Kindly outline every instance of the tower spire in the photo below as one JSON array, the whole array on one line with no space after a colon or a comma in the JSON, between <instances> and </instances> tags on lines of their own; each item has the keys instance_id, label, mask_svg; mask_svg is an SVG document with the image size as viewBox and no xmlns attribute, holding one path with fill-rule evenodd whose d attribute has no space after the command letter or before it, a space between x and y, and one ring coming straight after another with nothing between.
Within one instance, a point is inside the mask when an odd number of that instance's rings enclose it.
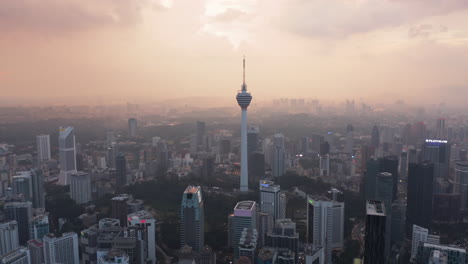
<instances>
[{"instance_id":1,"label":"tower spire","mask_svg":"<svg viewBox=\"0 0 468 264\"><path fill-rule=\"evenodd\" d=\"M244 54L243 61L243 78L242 91L246 91L246 87L245 76L245 56Z\"/></svg>"},{"instance_id":2,"label":"tower spire","mask_svg":"<svg viewBox=\"0 0 468 264\"><path fill-rule=\"evenodd\" d=\"M245 56L244 54L243 61L243 84L245 84Z\"/></svg>"}]
</instances>

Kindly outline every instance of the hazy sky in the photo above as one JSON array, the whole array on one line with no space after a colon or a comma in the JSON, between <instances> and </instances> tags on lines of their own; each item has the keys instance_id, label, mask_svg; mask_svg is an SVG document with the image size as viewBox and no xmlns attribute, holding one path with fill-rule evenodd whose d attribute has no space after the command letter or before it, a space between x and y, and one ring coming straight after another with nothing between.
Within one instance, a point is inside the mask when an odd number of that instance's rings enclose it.
<instances>
[{"instance_id":1,"label":"hazy sky","mask_svg":"<svg viewBox=\"0 0 468 264\"><path fill-rule=\"evenodd\" d=\"M0 0L0 96L21 96L58 97L71 95L124 97L133 96L160 99L175 97L208 96L234 96L242 82L242 54L247 56L247 84L255 99L269 97L314 97L331 99L360 98L404 99L412 102L418 95L433 101L465 103L468 92L468 0L462 0L93 0Z\"/></svg>"}]
</instances>

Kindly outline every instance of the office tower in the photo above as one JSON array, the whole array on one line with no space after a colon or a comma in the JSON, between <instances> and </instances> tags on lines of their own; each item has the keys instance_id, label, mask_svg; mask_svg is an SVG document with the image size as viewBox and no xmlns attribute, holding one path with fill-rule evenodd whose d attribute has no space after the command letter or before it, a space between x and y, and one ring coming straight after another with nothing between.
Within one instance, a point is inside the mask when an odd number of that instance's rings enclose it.
<instances>
[{"instance_id":1,"label":"office tower","mask_svg":"<svg viewBox=\"0 0 468 264\"><path fill-rule=\"evenodd\" d=\"M31 264L41 264L45 263L44 248L44 243L43 245L42 241L34 240L29 240L27 243L28 249L30 253Z\"/></svg>"},{"instance_id":2,"label":"office tower","mask_svg":"<svg viewBox=\"0 0 468 264\"><path fill-rule=\"evenodd\" d=\"M432 222L439 224L456 224L460 222L461 216L460 212L461 198L461 194L451 193L437 193L433 195L433 199Z\"/></svg>"},{"instance_id":3,"label":"office tower","mask_svg":"<svg viewBox=\"0 0 468 264\"><path fill-rule=\"evenodd\" d=\"M249 126L247 134L247 152L249 157L254 152L258 150L259 132L259 126ZM249 164L251 164L250 161Z\"/></svg>"},{"instance_id":4,"label":"office tower","mask_svg":"<svg viewBox=\"0 0 468 264\"><path fill-rule=\"evenodd\" d=\"M396 243L400 243L404 241L406 237L405 235L406 233L406 201L404 200L396 200L392 205L392 210L391 208L392 213L391 220L391 241L392 245Z\"/></svg>"},{"instance_id":5,"label":"office tower","mask_svg":"<svg viewBox=\"0 0 468 264\"><path fill-rule=\"evenodd\" d=\"M455 174L454 189L454 193L456 193L460 194L461 198L461 206L460 208L463 214L466 214L468 211L468 162L456 162L455 165Z\"/></svg>"},{"instance_id":6,"label":"office tower","mask_svg":"<svg viewBox=\"0 0 468 264\"><path fill-rule=\"evenodd\" d=\"M322 156L326 156L324 155L330 154L330 143L327 141L320 143L319 154Z\"/></svg>"},{"instance_id":7,"label":"office tower","mask_svg":"<svg viewBox=\"0 0 468 264\"><path fill-rule=\"evenodd\" d=\"M128 255L124 252L120 250L111 250L106 253L102 256L99 257L97 264L128 264L130 263L130 259Z\"/></svg>"},{"instance_id":8,"label":"office tower","mask_svg":"<svg viewBox=\"0 0 468 264\"><path fill-rule=\"evenodd\" d=\"M156 264L156 232L155 234L156 228L156 221L150 213L145 210L142 210L128 215L128 228L134 228L136 233L136 237L145 242L145 246L146 258L150 264Z\"/></svg>"},{"instance_id":9,"label":"office tower","mask_svg":"<svg viewBox=\"0 0 468 264\"><path fill-rule=\"evenodd\" d=\"M129 138L136 138L137 134L137 119L135 118L129 118L128 121L128 134Z\"/></svg>"},{"instance_id":10,"label":"office tower","mask_svg":"<svg viewBox=\"0 0 468 264\"><path fill-rule=\"evenodd\" d=\"M434 256L433 252L438 251L448 257L446 262L442 262L439 264L446 263L466 263L468 257L465 249L453 246L442 245L438 245L429 243L420 243L419 245L418 252L415 258L416 263L429 263L431 256Z\"/></svg>"},{"instance_id":11,"label":"office tower","mask_svg":"<svg viewBox=\"0 0 468 264\"><path fill-rule=\"evenodd\" d=\"M188 186L184 192L181 205L181 222L180 233L181 237L180 239L181 247L188 245L194 249L192 250L199 252L203 249L204 245L204 208L202 195L200 186Z\"/></svg>"},{"instance_id":12,"label":"office tower","mask_svg":"<svg viewBox=\"0 0 468 264\"><path fill-rule=\"evenodd\" d=\"M425 138L426 134L426 124L425 126L424 122L416 122L411 126L410 133L410 144L416 144Z\"/></svg>"},{"instance_id":13,"label":"office tower","mask_svg":"<svg viewBox=\"0 0 468 264\"><path fill-rule=\"evenodd\" d=\"M132 195L126 194L121 194L111 199L111 217L115 219L119 219L120 223L122 227L126 227L127 225L127 216L129 211L128 208L127 201L133 200L133 199Z\"/></svg>"},{"instance_id":14,"label":"office tower","mask_svg":"<svg viewBox=\"0 0 468 264\"><path fill-rule=\"evenodd\" d=\"M304 246L305 264L324 264L325 262L325 255L324 248L320 247L317 248L310 244L305 244Z\"/></svg>"},{"instance_id":15,"label":"office tower","mask_svg":"<svg viewBox=\"0 0 468 264\"><path fill-rule=\"evenodd\" d=\"M115 143L116 142L114 132L112 129L107 129L106 132L106 143L107 147L111 147L113 143Z\"/></svg>"},{"instance_id":16,"label":"office tower","mask_svg":"<svg viewBox=\"0 0 468 264\"><path fill-rule=\"evenodd\" d=\"M234 213L228 216L228 239L229 247L234 248L237 255L237 246L243 230L247 228L257 229L257 205L255 201L242 201L237 203L234 209Z\"/></svg>"},{"instance_id":17,"label":"office tower","mask_svg":"<svg viewBox=\"0 0 468 264\"><path fill-rule=\"evenodd\" d=\"M407 228L412 227L412 225L417 225L426 228L430 227L432 217L433 195L434 164L425 162L418 164L410 163L408 170L408 182L407 186L408 190L407 201ZM407 230L407 234L409 234L409 230Z\"/></svg>"},{"instance_id":18,"label":"office tower","mask_svg":"<svg viewBox=\"0 0 468 264\"><path fill-rule=\"evenodd\" d=\"M197 121L196 124L196 140L197 150L202 150L203 143L205 138L205 134L206 126L205 122Z\"/></svg>"},{"instance_id":19,"label":"office tower","mask_svg":"<svg viewBox=\"0 0 468 264\"><path fill-rule=\"evenodd\" d=\"M77 172L72 174L71 174L70 178L71 182L70 187L70 197L78 204L82 204L90 202L92 200L91 193L91 181L90 176L88 173L82 172Z\"/></svg>"},{"instance_id":20,"label":"office tower","mask_svg":"<svg viewBox=\"0 0 468 264\"><path fill-rule=\"evenodd\" d=\"M384 202L380 201L374 201L368 200L366 203L366 217L365 238L364 259L364 263L381 264L387 263L386 262L384 254L385 246L385 238L386 218L385 207Z\"/></svg>"},{"instance_id":21,"label":"office tower","mask_svg":"<svg viewBox=\"0 0 468 264\"><path fill-rule=\"evenodd\" d=\"M399 178L405 181L405 182L407 181L408 163L408 154L407 152L403 152L400 154L399 169Z\"/></svg>"},{"instance_id":22,"label":"office tower","mask_svg":"<svg viewBox=\"0 0 468 264\"><path fill-rule=\"evenodd\" d=\"M369 159L366 164L366 170L365 175L363 180L364 180L365 199L370 200L376 199L375 198L376 186L377 176L380 171L380 165L379 160L375 159Z\"/></svg>"},{"instance_id":23,"label":"office tower","mask_svg":"<svg viewBox=\"0 0 468 264\"><path fill-rule=\"evenodd\" d=\"M257 218L258 216L258 226L257 224L258 237L257 244L259 248L263 247L265 244L267 234L272 230L274 224L273 217L269 213L259 212Z\"/></svg>"},{"instance_id":24,"label":"office tower","mask_svg":"<svg viewBox=\"0 0 468 264\"><path fill-rule=\"evenodd\" d=\"M297 263L298 259L299 247L299 235L296 231L296 224L290 219L279 219L275 221L275 225L272 231L268 233L266 241L266 246L279 249L277 250L287 250L292 252L293 254L294 263Z\"/></svg>"},{"instance_id":25,"label":"office tower","mask_svg":"<svg viewBox=\"0 0 468 264\"><path fill-rule=\"evenodd\" d=\"M329 176L330 174L330 159L329 154L324 154L326 155L320 155L319 160L320 177L321 176Z\"/></svg>"},{"instance_id":26,"label":"office tower","mask_svg":"<svg viewBox=\"0 0 468 264\"><path fill-rule=\"evenodd\" d=\"M29 239L30 227L30 223L29 221L32 215L32 206L31 202L9 202L4 205L5 220L15 220L18 224L18 229L19 243L24 246Z\"/></svg>"},{"instance_id":27,"label":"office tower","mask_svg":"<svg viewBox=\"0 0 468 264\"><path fill-rule=\"evenodd\" d=\"M98 230L94 227L92 227L81 231L79 241L79 245L81 254L81 258L82 262L88 264L92 264L97 262L97 246Z\"/></svg>"},{"instance_id":28,"label":"office tower","mask_svg":"<svg viewBox=\"0 0 468 264\"><path fill-rule=\"evenodd\" d=\"M130 200L127 200L126 202L127 206L128 214L132 214L142 210L144 210L143 201L139 199L134 199Z\"/></svg>"},{"instance_id":29,"label":"office tower","mask_svg":"<svg viewBox=\"0 0 468 264\"><path fill-rule=\"evenodd\" d=\"M39 212L34 216L30 219L30 233L29 238L33 240L40 240L46 235L50 233L49 230L49 219L47 213L43 212Z\"/></svg>"},{"instance_id":30,"label":"office tower","mask_svg":"<svg viewBox=\"0 0 468 264\"><path fill-rule=\"evenodd\" d=\"M164 175L169 167L169 152L165 140L160 140L157 145L156 148L156 155L158 175Z\"/></svg>"},{"instance_id":31,"label":"office tower","mask_svg":"<svg viewBox=\"0 0 468 264\"><path fill-rule=\"evenodd\" d=\"M255 263L255 256L257 247L258 233L256 229L248 228L244 228L244 229L241 234L240 240L238 246L239 258L244 257L248 258L249 259L251 263Z\"/></svg>"},{"instance_id":32,"label":"office tower","mask_svg":"<svg viewBox=\"0 0 468 264\"><path fill-rule=\"evenodd\" d=\"M375 125L372 129L371 136L371 146L375 148L378 148L380 144L380 137L379 128L376 126Z\"/></svg>"},{"instance_id":33,"label":"office tower","mask_svg":"<svg viewBox=\"0 0 468 264\"><path fill-rule=\"evenodd\" d=\"M429 234L429 230L425 228L415 225L413 225L412 230L412 237L411 254L411 258L412 258L416 257L420 243L427 243L425 242L432 244L440 244L440 237L436 235L433 235Z\"/></svg>"},{"instance_id":34,"label":"office tower","mask_svg":"<svg viewBox=\"0 0 468 264\"><path fill-rule=\"evenodd\" d=\"M32 183L31 176L30 172L26 171L27 172L21 172L19 175L13 176L13 185L12 183L13 191L13 195L17 196L21 196L26 201L32 201L33 194L32 193Z\"/></svg>"},{"instance_id":35,"label":"office tower","mask_svg":"<svg viewBox=\"0 0 468 264\"><path fill-rule=\"evenodd\" d=\"M36 135L37 151L38 162L41 163L51 159L50 142L50 136L48 135L38 135L37 137Z\"/></svg>"},{"instance_id":36,"label":"office tower","mask_svg":"<svg viewBox=\"0 0 468 264\"><path fill-rule=\"evenodd\" d=\"M243 79L242 90L238 93L236 98L238 103L241 108L242 112L241 133L241 165L240 188L240 192L248 192L248 167L247 144L247 109L250 104L252 98L251 94L247 92L247 86L245 80L245 57L243 63Z\"/></svg>"},{"instance_id":37,"label":"office tower","mask_svg":"<svg viewBox=\"0 0 468 264\"><path fill-rule=\"evenodd\" d=\"M398 195L398 188L399 176L398 165L399 161L397 156L386 156L388 157L381 158L379 161L380 168L380 172L387 172L391 174L392 176L392 182L393 186L392 191L392 202L398 198L397 193ZM388 210L387 213L388 215Z\"/></svg>"},{"instance_id":38,"label":"office tower","mask_svg":"<svg viewBox=\"0 0 468 264\"><path fill-rule=\"evenodd\" d=\"M438 120L437 118L436 131L436 138L439 139L446 139L445 119L446 118L439 118Z\"/></svg>"},{"instance_id":39,"label":"office tower","mask_svg":"<svg viewBox=\"0 0 468 264\"><path fill-rule=\"evenodd\" d=\"M29 250L25 247L20 247L16 249L6 254L7 255L0 256L0 264L31 264L30 255Z\"/></svg>"},{"instance_id":40,"label":"office tower","mask_svg":"<svg viewBox=\"0 0 468 264\"><path fill-rule=\"evenodd\" d=\"M272 216L274 223L278 219L285 218L285 203L281 201L285 198L281 198L281 193L280 186L275 184L271 181L267 180L260 180L260 212L267 213Z\"/></svg>"},{"instance_id":41,"label":"office tower","mask_svg":"<svg viewBox=\"0 0 468 264\"><path fill-rule=\"evenodd\" d=\"M202 179L204 179L206 181L210 180L214 178L215 168L215 160L213 156L209 155L208 156L204 156L202 159L202 166L201 171Z\"/></svg>"},{"instance_id":42,"label":"office tower","mask_svg":"<svg viewBox=\"0 0 468 264\"><path fill-rule=\"evenodd\" d=\"M371 146L363 145L361 148L361 159L360 164L363 171L366 172L367 166L367 162L372 158L370 157L374 156L375 150L375 148Z\"/></svg>"},{"instance_id":43,"label":"office tower","mask_svg":"<svg viewBox=\"0 0 468 264\"><path fill-rule=\"evenodd\" d=\"M271 163L272 169L272 176L275 177L279 177L283 175L285 171L285 152L284 137L281 133L277 133L274 135L273 142L273 150L272 165Z\"/></svg>"},{"instance_id":44,"label":"office tower","mask_svg":"<svg viewBox=\"0 0 468 264\"><path fill-rule=\"evenodd\" d=\"M106 159L107 157L107 164L109 168L116 168L116 160L117 156L119 153L118 149L118 145L114 142L107 148Z\"/></svg>"},{"instance_id":45,"label":"office tower","mask_svg":"<svg viewBox=\"0 0 468 264\"><path fill-rule=\"evenodd\" d=\"M79 253L78 238L77 234L73 232L65 233L60 237L56 237L51 234L48 235L43 238L45 259L45 262L49 264L60 264L64 263L71 264L79 264Z\"/></svg>"},{"instance_id":46,"label":"office tower","mask_svg":"<svg viewBox=\"0 0 468 264\"><path fill-rule=\"evenodd\" d=\"M421 157L422 161L431 161L434 165L434 178L447 178L449 175L450 150L450 145L447 140L430 139L426 139L422 146Z\"/></svg>"},{"instance_id":47,"label":"office tower","mask_svg":"<svg viewBox=\"0 0 468 264\"><path fill-rule=\"evenodd\" d=\"M325 256L325 263L328 264L332 263L332 249L338 249L343 247L344 235L344 203L340 202L332 201L324 197L316 197L308 196L307 201L307 235L306 242L313 245L316 248L320 247L324 248Z\"/></svg>"},{"instance_id":48,"label":"office tower","mask_svg":"<svg viewBox=\"0 0 468 264\"><path fill-rule=\"evenodd\" d=\"M126 185L127 183L127 164L126 159L123 153L119 153L117 157L116 158L115 165L116 163L116 183L117 187L122 187Z\"/></svg>"},{"instance_id":49,"label":"office tower","mask_svg":"<svg viewBox=\"0 0 468 264\"><path fill-rule=\"evenodd\" d=\"M33 208L45 208L45 201L44 186L44 182L43 175L41 170L31 170L30 175L31 173L32 193L32 202Z\"/></svg>"},{"instance_id":50,"label":"office tower","mask_svg":"<svg viewBox=\"0 0 468 264\"><path fill-rule=\"evenodd\" d=\"M309 137L305 136L306 137L302 137L300 143L300 152L303 154L305 154L309 153L310 149L309 147L310 139Z\"/></svg>"},{"instance_id":51,"label":"office tower","mask_svg":"<svg viewBox=\"0 0 468 264\"><path fill-rule=\"evenodd\" d=\"M76 152L75 141L74 128L70 126L65 127L60 127L59 132L59 155L60 169L59 184L64 185L70 185L69 178L71 173L75 173L77 170Z\"/></svg>"},{"instance_id":52,"label":"office tower","mask_svg":"<svg viewBox=\"0 0 468 264\"><path fill-rule=\"evenodd\" d=\"M8 221L1 223L0 224L0 256L4 255L13 250L19 247L18 225L18 223L14 220L10 220L12 221Z\"/></svg>"},{"instance_id":53,"label":"office tower","mask_svg":"<svg viewBox=\"0 0 468 264\"><path fill-rule=\"evenodd\" d=\"M256 184L261 179L265 177L265 155L258 151L254 151L256 152L251 153L249 157L249 180L252 179L252 180L248 182L252 182L252 184Z\"/></svg>"},{"instance_id":54,"label":"office tower","mask_svg":"<svg viewBox=\"0 0 468 264\"><path fill-rule=\"evenodd\" d=\"M345 153L350 154L348 155L353 155L354 141L354 127L350 124L348 124L346 130L346 138L345 149Z\"/></svg>"}]
</instances>

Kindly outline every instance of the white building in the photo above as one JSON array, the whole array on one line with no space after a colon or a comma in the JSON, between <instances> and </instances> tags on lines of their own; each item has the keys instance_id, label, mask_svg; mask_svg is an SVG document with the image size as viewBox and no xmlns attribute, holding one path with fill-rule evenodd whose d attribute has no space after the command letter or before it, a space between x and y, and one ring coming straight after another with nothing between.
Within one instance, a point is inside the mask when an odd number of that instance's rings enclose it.
<instances>
[{"instance_id":1,"label":"white building","mask_svg":"<svg viewBox=\"0 0 468 264\"><path fill-rule=\"evenodd\" d=\"M128 264L130 263L129 256L125 253L123 251L117 250L112 250L107 253L108 254L103 255L98 258L98 264Z\"/></svg>"},{"instance_id":2,"label":"white building","mask_svg":"<svg viewBox=\"0 0 468 264\"><path fill-rule=\"evenodd\" d=\"M273 148L272 169L272 176L275 177L279 177L283 175L285 171L285 164L286 158L284 141L284 137L281 133L277 133L274 135L273 142Z\"/></svg>"},{"instance_id":3,"label":"white building","mask_svg":"<svg viewBox=\"0 0 468 264\"><path fill-rule=\"evenodd\" d=\"M48 135L40 135L36 136L37 150L37 154L39 164L40 163L51 159L50 142L50 136Z\"/></svg>"},{"instance_id":4,"label":"white building","mask_svg":"<svg viewBox=\"0 0 468 264\"><path fill-rule=\"evenodd\" d=\"M13 250L19 247L18 226L18 225L17 221L13 220L1 223L0 224L0 256L4 255Z\"/></svg>"},{"instance_id":5,"label":"white building","mask_svg":"<svg viewBox=\"0 0 468 264\"><path fill-rule=\"evenodd\" d=\"M44 250L45 262L48 264L64 264L62 263L71 264L79 264L79 255L78 238L77 233L71 232L69 233L65 233L60 237L56 237L51 234L43 238L44 246Z\"/></svg>"},{"instance_id":6,"label":"white building","mask_svg":"<svg viewBox=\"0 0 468 264\"><path fill-rule=\"evenodd\" d=\"M59 153L60 169L59 184L64 185L69 185L70 183L69 178L71 174L76 172L76 150L75 141L74 128L69 126L70 127L60 127L59 132Z\"/></svg>"},{"instance_id":7,"label":"white building","mask_svg":"<svg viewBox=\"0 0 468 264\"><path fill-rule=\"evenodd\" d=\"M285 218L285 205L284 198L281 194L280 186L275 184L271 181L267 180L260 180L260 211L266 213L267 213L273 217L273 221L274 223L277 219L281 219Z\"/></svg>"},{"instance_id":8,"label":"white building","mask_svg":"<svg viewBox=\"0 0 468 264\"><path fill-rule=\"evenodd\" d=\"M150 213L145 210L142 210L128 215L128 227L136 227L137 237L141 238L145 241L146 247L145 252L147 252L147 260L152 264L156 264L156 240L155 242L156 221Z\"/></svg>"},{"instance_id":9,"label":"white building","mask_svg":"<svg viewBox=\"0 0 468 264\"><path fill-rule=\"evenodd\" d=\"M438 245L440 242L440 237L436 235L430 235L428 229L415 225L413 225L412 237L411 258L415 258L418 252L418 248L421 242L424 243L428 243Z\"/></svg>"},{"instance_id":10,"label":"white building","mask_svg":"<svg viewBox=\"0 0 468 264\"><path fill-rule=\"evenodd\" d=\"M30 252L29 251L26 247L20 247L12 251L7 254L0 257L0 263L3 264L31 264L30 256Z\"/></svg>"},{"instance_id":11,"label":"white building","mask_svg":"<svg viewBox=\"0 0 468 264\"><path fill-rule=\"evenodd\" d=\"M92 200L91 193L91 182L90 175L87 173L81 172L77 172L72 174L71 173L70 180L71 184L70 185L70 195L73 200L75 200L77 204L83 204L91 201Z\"/></svg>"}]
</instances>

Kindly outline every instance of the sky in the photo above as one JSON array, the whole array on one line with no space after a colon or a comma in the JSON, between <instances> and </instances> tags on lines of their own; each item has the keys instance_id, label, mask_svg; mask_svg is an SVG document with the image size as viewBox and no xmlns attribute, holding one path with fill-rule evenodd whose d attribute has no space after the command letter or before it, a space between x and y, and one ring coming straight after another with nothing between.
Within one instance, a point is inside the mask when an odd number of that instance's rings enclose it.
<instances>
[{"instance_id":1,"label":"sky","mask_svg":"<svg viewBox=\"0 0 468 264\"><path fill-rule=\"evenodd\" d=\"M450 104L464 104L468 88L468 0L85 0L0 0L0 93L3 98L21 99L68 98L87 96L98 96L106 98L150 98L156 100L192 97L234 97L242 83L242 56L246 56L246 82L255 100L283 97L317 98L331 100L356 99L388 101L402 99L407 102L444 102Z\"/></svg>"}]
</instances>

